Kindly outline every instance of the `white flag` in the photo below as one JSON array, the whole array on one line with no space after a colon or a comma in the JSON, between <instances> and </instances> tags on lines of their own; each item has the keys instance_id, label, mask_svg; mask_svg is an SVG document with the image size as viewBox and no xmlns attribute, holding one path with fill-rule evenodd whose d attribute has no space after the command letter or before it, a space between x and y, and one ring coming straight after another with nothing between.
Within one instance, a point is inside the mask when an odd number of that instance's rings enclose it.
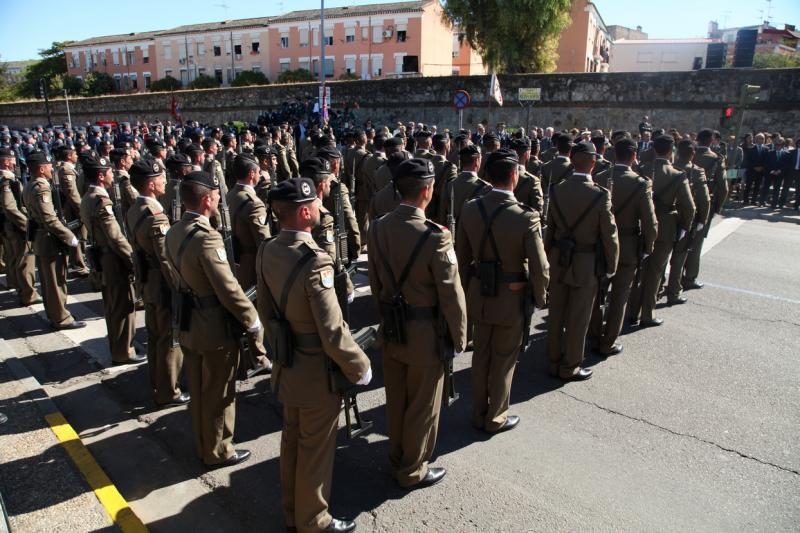
<instances>
[{"instance_id":1,"label":"white flag","mask_svg":"<svg viewBox=\"0 0 800 533\"><path fill-rule=\"evenodd\" d=\"M496 73L493 72L491 78L489 92L489 96L495 100L499 106L503 106L503 99L502 94L499 83Z\"/></svg>"}]
</instances>

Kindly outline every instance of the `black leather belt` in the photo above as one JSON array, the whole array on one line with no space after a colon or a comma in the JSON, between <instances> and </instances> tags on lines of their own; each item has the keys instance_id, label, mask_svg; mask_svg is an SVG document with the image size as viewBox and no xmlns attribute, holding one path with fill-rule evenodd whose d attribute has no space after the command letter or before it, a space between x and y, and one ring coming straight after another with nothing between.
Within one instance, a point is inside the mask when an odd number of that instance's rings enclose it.
<instances>
[{"instance_id":1,"label":"black leather belt","mask_svg":"<svg viewBox=\"0 0 800 533\"><path fill-rule=\"evenodd\" d=\"M498 269L496 280L499 282L504 283L525 282L529 279L526 272L505 272L500 269ZM478 269L472 268L472 273L476 278L480 279L480 274Z\"/></svg>"}]
</instances>

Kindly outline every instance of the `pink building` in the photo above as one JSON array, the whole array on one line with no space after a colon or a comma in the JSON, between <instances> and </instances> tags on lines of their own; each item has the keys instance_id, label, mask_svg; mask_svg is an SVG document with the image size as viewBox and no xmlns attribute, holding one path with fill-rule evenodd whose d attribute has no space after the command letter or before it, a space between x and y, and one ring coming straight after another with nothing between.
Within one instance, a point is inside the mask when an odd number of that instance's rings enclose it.
<instances>
[{"instance_id":1,"label":"pink building","mask_svg":"<svg viewBox=\"0 0 800 533\"><path fill-rule=\"evenodd\" d=\"M93 38L73 43L65 47L65 53L69 75L83 80L89 72L101 72L109 74L114 80L117 91L144 91L150 88L150 82L158 78L155 44L155 32L142 32Z\"/></svg>"},{"instance_id":2,"label":"pink building","mask_svg":"<svg viewBox=\"0 0 800 533\"><path fill-rule=\"evenodd\" d=\"M451 75L453 67L452 29L441 18L442 8L437 0L414 1L325 9L325 77L334 79L349 73L364 79L412 76L438 76ZM269 35L270 70L274 77L287 70L306 69L318 75L320 68L320 10L293 11L270 20Z\"/></svg>"}]
</instances>

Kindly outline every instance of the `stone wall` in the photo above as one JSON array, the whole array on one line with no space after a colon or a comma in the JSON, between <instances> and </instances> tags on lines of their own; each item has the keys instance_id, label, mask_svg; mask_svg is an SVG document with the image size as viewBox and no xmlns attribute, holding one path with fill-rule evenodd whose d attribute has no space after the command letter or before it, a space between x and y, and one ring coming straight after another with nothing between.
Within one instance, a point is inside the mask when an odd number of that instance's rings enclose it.
<instances>
[{"instance_id":1,"label":"stone wall","mask_svg":"<svg viewBox=\"0 0 800 533\"><path fill-rule=\"evenodd\" d=\"M774 69L764 70L725 69L685 72L643 73L591 73L499 76L505 102L501 108L487 100L488 76L456 77L434 77L394 80L331 82L333 108L354 107L358 123L371 118L376 125L412 120L457 129L460 118L451 103L453 92L463 88L472 95L472 104L463 113L464 128L485 120L492 124L502 120L510 125L525 125L528 111L517 102L517 87L538 87L542 88L542 101L530 108L530 125L553 125L560 129L574 127L635 129L644 114L649 115L654 126L693 130L703 127L719 127L723 109L737 103L742 85L747 83L761 86L760 100L749 108L745 116L745 129L779 130L792 135L800 134L800 69ZM283 101L316 97L318 90L316 83L174 92L174 96L181 107L184 118L214 123L231 120L253 121L263 111L276 109ZM104 120L128 121L160 119L169 120L172 93L145 94L70 99L73 124ZM0 104L0 123L18 128L47 123L45 107L42 101ZM65 105L62 99L51 102L54 123L66 121Z\"/></svg>"}]
</instances>

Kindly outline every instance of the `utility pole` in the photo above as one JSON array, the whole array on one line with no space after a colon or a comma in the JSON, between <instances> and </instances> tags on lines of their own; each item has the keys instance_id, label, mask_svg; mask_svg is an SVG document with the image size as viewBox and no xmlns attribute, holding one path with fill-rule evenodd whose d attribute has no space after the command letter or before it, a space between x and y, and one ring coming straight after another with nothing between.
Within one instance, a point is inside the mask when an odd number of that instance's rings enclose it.
<instances>
[{"instance_id":1,"label":"utility pole","mask_svg":"<svg viewBox=\"0 0 800 533\"><path fill-rule=\"evenodd\" d=\"M189 63L189 59L188 38L188 32L185 32L184 35L185 53L185 57L187 77L187 85L191 83L191 79Z\"/></svg>"},{"instance_id":2,"label":"utility pole","mask_svg":"<svg viewBox=\"0 0 800 533\"><path fill-rule=\"evenodd\" d=\"M320 87L321 97L320 108L322 121L323 125L327 117L327 110L328 102L326 101L325 82L325 36L324 23L325 21L324 0L321 0L320 27L320 78Z\"/></svg>"}]
</instances>

